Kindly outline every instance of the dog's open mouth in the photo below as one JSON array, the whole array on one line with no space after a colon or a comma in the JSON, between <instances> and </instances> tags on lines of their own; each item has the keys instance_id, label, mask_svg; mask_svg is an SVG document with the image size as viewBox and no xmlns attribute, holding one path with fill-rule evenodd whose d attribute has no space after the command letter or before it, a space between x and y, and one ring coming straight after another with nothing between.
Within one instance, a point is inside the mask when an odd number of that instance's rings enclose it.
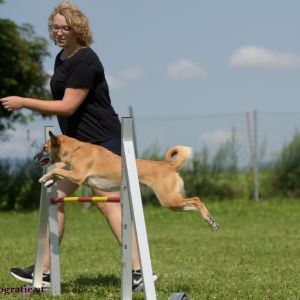
<instances>
[{"instance_id":1,"label":"dog's open mouth","mask_svg":"<svg viewBox=\"0 0 300 300\"><path fill-rule=\"evenodd\" d=\"M52 159L52 158L51 154L44 152L46 151L42 151L38 153L34 156L34 158L35 162L39 164L42 167L46 166L47 164L51 163Z\"/></svg>"},{"instance_id":2,"label":"dog's open mouth","mask_svg":"<svg viewBox=\"0 0 300 300\"><path fill-rule=\"evenodd\" d=\"M46 165L50 162L50 158L48 157L43 158L39 163L40 163L40 167L41 165L42 167Z\"/></svg>"},{"instance_id":3,"label":"dog's open mouth","mask_svg":"<svg viewBox=\"0 0 300 300\"><path fill-rule=\"evenodd\" d=\"M42 167L43 167L50 163L51 161L51 157L49 156L44 156L46 157L42 157L41 159L37 161L40 165Z\"/></svg>"}]
</instances>

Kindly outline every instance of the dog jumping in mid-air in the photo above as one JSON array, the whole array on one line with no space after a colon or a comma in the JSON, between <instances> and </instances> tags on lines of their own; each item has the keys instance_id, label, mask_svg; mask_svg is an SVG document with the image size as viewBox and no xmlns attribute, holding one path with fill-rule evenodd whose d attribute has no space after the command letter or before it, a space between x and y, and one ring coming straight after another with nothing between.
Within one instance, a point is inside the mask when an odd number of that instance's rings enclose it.
<instances>
[{"instance_id":1,"label":"dog jumping in mid-air","mask_svg":"<svg viewBox=\"0 0 300 300\"><path fill-rule=\"evenodd\" d=\"M55 135L51 132L49 132L50 139L45 143L42 151L35 156L35 160L42 165L53 163L62 162L69 167L69 170L61 168L55 167L46 174L40 178L40 182L48 186L52 185L56 180L67 179L79 185L84 185L104 191L119 191L121 182L121 157L100 146L84 142L62 135ZM185 160L191 156L191 148L183 146L173 146L166 151L164 161L157 161L137 159L136 163L139 182L151 188L162 206L172 210L187 211L192 210L199 211L205 221L213 228L217 230L219 226L216 222L210 215L204 203L198 197L184 198L184 183L177 171L182 165Z\"/></svg>"}]
</instances>

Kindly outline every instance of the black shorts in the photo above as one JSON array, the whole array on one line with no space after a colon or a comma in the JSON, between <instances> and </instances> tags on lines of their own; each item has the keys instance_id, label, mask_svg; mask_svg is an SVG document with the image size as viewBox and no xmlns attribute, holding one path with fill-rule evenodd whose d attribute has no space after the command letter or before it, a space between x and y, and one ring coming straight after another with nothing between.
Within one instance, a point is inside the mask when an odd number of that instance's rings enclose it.
<instances>
[{"instance_id":1,"label":"black shorts","mask_svg":"<svg viewBox=\"0 0 300 300\"><path fill-rule=\"evenodd\" d=\"M120 156L121 156L121 138L114 138L98 143L97 144L97 145L101 146L114 153Z\"/></svg>"}]
</instances>

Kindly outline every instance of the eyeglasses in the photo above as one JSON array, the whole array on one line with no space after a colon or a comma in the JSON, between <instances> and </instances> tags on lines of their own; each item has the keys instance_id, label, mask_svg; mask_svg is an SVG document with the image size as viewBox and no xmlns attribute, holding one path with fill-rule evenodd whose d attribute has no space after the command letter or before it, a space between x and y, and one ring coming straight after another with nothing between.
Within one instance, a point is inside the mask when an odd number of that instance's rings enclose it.
<instances>
[{"instance_id":1,"label":"eyeglasses","mask_svg":"<svg viewBox=\"0 0 300 300\"><path fill-rule=\"evenodd\" d=\"M62 26L57 25L53 24L52 24L50 25L49 26L49 30L50 30L57 33L60 29L62 32L63 33L69 33L71 29L70 27L66 25Z\"/></svg>"}]
</instances>

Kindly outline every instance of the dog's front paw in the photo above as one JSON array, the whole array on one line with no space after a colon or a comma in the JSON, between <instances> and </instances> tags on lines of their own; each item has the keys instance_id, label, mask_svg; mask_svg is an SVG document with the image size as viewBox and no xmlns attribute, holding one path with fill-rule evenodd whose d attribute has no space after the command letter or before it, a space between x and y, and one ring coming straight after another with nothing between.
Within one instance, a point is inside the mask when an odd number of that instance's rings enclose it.
<instances>
[{"instance_id":1,"label":"dog's front paw","mask_svg":"<svg viewBox=\"0 0 300 300\"><path fill-rule=\"evenodd\" d=\"M42 176L39 180L40 183L44 184L44 186L48 188L49 187L53 185L55 181L53 180L55 179L48 179L46 175Z\"/></svg>"},{"instance_id":2,"label":"dog's front paw","mask_svg":"<svg viewBox=\"0 0 300 300\"><path fill-rule=\"evenodd\" d=\"M209 216L207 220L206 221L210 227L211 226L214 230L218 230L219 229L219 225L213 218Z\"/></svg>"},{"instance_id":3,"label":"dog's front paw","mask_svg":"<svg viewBox=\"0 0 300 300\"><path fill-rule=\"evenodd\" d=\"M41 183L43 184L46 183L47 179L45 175L43 176L38 180L40 184Z\"/></svg>"},{"instance_id":4,"label":"dog's front paw","mask_svg":"<svg viewBox=\"0 0 300 300\"><path fill-rule=\"evenodd\" d=\"M50 187L55 183L54 179L51 179L47 180L44 184L45 187L49 188Z\"/></svg>"}]
</instances>

